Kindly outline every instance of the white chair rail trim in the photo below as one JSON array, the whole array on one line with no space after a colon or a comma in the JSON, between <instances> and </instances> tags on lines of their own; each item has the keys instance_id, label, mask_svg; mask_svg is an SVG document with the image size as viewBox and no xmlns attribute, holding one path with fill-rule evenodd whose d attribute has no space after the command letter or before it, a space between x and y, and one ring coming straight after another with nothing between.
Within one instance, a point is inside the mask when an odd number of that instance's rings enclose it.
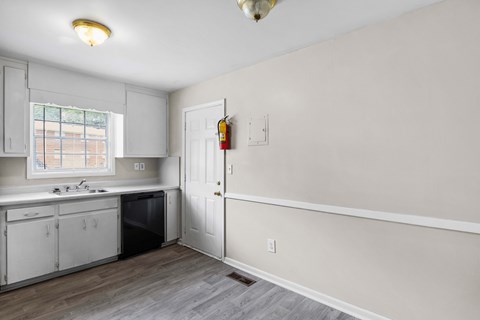
<instances>
[{"instance_id":1,"label":"white chair rail trim","mask_svg":"<svg viewBox=\"0 0 480 320\"><path fill-rule=\"evenodd\" d=\"M480 234L480 223L437 218L407 214L393 213L361 209L335 206L288 200L232 193L226 193L225 196L226 199L236 200L286 207L324 213L341 215L369 219L417 226L454 231L477 234Z\"/></svg>"}]
</instances>

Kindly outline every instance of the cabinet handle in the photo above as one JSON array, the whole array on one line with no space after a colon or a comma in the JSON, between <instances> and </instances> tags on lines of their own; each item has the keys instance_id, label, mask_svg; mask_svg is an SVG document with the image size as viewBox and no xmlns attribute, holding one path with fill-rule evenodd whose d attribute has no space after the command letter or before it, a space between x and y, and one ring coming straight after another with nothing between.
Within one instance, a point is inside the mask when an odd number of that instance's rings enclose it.
<instances>
[{"instance_id":1,"label":"cabinet handle","mask_svg":"<svg viewBox=\"0 0 480 320\"><path fill-rule=\"evenodd\" d=\"M97 228L98 226L98 219L94 218L94 227Z\"/></svg>"},{"instance_id":2,"label":"cabinet handle","mask_svg":"<svg viewBox=\"0 0 480 320\"><path fill-rule=\"evenodd\" d=\"M24 214L25 217L34 217L40 214L38 213L40 212L32 212Z\"/></svg>"},{"instance_id":3,"label":"cabinet handle","mask_svg":"<svg viewBox=\"0 0 480 320\"><path fill-rule=\"evenodd\" d=\"M83 219L83 230L86 230L87 228L86 219Z\"/></svg>"},{"instance_id":4,"label":"cabinet handle","mask_svg":"<svg viewBox=\"0 0 480 320\"><path fill-rule=\"evenodd\" d=\"M10 151L12 148L12 139L10 136L9 141Z\"/></svg>"},{"instance_id":5,"label":"cabinet handle","mask_svg":"<svg viewBox=\"0 0 480 320\"><path fill-rule=\"evenodd\" d=\"M48 225L50 224L46 225L46 236L49 237L50 235L50 225Z\"/></svg>"}]
</instances>

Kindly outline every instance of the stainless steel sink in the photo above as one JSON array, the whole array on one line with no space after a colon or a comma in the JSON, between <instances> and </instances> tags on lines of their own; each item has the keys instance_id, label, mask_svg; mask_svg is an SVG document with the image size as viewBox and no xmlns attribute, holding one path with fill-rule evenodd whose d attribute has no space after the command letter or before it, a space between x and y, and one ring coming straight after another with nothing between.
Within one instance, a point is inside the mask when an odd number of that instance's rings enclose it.
<instances>
[{"instance_id":1,"label":"stainless steel sink","mask_svg":"<svg viewBox=\"0 0 480 320\"><path fill-rule=\"evenodd\" d=\"M108 190L102 189L81 189L77 190L73 189L74 190L63 191L57 190L53 190L52 194L53 193L59 196L77 195L82 194L91 194L104 193L108 192Z\"/></svg>"}]
</instances>

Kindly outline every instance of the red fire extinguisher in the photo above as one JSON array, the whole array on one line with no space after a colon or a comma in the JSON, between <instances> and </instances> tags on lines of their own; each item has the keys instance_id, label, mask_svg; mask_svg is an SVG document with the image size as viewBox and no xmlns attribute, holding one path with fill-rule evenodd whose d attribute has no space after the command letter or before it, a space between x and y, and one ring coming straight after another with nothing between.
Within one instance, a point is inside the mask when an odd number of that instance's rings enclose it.
<instances>
[{"instance_id":1,"label":"red fire extinguisher","mask_svg":"<svg viewBox=\"0 0 480 320\"><path fill-rule=\"evenodd\" d=\"M219 121L217 125L218 131L219 142L220 150L229 150L230 148L231 125L228 119L229 115L227 115Z\"/></svg>"}]
</instances>

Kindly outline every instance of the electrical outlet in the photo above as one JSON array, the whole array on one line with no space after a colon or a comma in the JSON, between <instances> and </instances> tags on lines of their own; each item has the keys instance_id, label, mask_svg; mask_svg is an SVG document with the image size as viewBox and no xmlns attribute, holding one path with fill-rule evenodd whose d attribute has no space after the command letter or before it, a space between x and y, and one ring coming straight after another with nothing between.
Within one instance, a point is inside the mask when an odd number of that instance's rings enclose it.
<instances>
[{"instance_id":1,"label":"electrical outlet","mask_svg":"<svg viewBox=\"0 0 480 320\"><path fill-rule=\"evenodd\" d=\"M145 163L140 163L139 167L141 171L144 171L145 169Z\"/></svg>"},{"instance_id":2,"label":"electrical outlet","mask_svg":"<svg viewBox=\"0 0 480 320\"><path fill-rule=\"evenodd\" d=\"M276 240L272 239L268 239L267 242L267 251L272 253L276 253Z\"/></svg>"},{"instance_id":3,"label":"electrical outlet","mask_svg":"<svg viewBox=\"0 0 480 320\"><path fill-rule=\"evenodd\" d=\"M231 164L230 163L227 167L227 171L229 175L233 175L233 165Z\"/></svg>"},{"instance_id":4,"label":"electrical outlet","mask_svg":"<svg viewBox=\"0 0 480 320\"><path fill-rule=\"evenodd\" d=\"M138 163L134 163L134 170L136 171L140 170L140 164Z\"/></svg>"}]
</instances>

